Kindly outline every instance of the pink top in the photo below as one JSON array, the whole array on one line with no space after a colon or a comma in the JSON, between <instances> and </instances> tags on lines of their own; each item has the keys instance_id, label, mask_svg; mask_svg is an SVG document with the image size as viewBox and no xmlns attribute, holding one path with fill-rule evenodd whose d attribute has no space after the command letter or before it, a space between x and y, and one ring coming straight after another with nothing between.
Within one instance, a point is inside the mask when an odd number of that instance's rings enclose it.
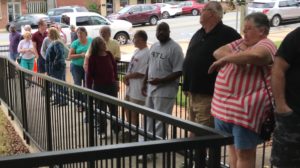
<instances>
[{"instance_id":1,"label":"pink top","mask_svg":"<svg viewBox=\"0 0 300 168\"><path fill-rule=\"evenodd\" d=\"M231 123L242 126L256 132L259 132L261 127L262 122L266 116L267 113L270 109L270 101L269 97L265 88L264 79L265 78L270 92L270 74L271 66L259 66L251 64L239 65L229 63L222 67L217 76L212 104L211 112L213 116L221 120L226 122ZM266 47L270 53L273 59L276 52L276 47L272 41L268 39L263 39L252 47L261 46ZM232 51L233 52L240 52L239 46L243 43L244 39L240 39L228 44ZM264 78L262 75L261 68L264 72Z\"/></svg>"}]
</instances>

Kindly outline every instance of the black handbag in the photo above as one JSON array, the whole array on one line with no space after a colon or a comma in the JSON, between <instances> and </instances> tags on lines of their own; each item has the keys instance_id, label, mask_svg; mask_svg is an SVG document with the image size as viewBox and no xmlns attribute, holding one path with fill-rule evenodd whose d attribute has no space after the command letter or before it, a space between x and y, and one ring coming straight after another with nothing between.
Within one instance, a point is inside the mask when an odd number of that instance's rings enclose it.
<instances>
[{"instance_id":1,"label":"black handbag","mask_svg":"<svg viewBox=\"0 0 300 168\"><path fill-rule=\"evenodd\" d=\"M275 124L274 109L273 103L270 92L267 86L266 79L264 77L264 73L262 68L261 71L265 88L267 91L268 96L271 103L271 107L269 112L268 112L267 116L263 122L261 128L260 134L259 135L261 139L265 141L269 141L271 138L273 132L275 128Z\"/></svg>"}]
</instances>

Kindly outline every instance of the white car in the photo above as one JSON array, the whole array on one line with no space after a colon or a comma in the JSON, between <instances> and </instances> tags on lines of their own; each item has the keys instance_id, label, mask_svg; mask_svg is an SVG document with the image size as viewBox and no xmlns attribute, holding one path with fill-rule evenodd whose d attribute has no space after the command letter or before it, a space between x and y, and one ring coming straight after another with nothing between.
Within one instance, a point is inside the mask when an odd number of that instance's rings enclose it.
<instances>
[{"instance_id":1,"label":"white car","mask_svg":"<svg viewBox=\"0 0 300 168\"><path fill-rule=\"evenodd\" d=\"M254 0L254 1L248 4L247 14L248 13L249 14L255 12L261 12L267 15L270 21L272 26L278 26L284 21L292 20L296 19L300 19L300 7L299 3L295 0Z\"/></svg>"},{"instance_id":2,"label":"white car","mask_svg":"<svg viewBox=\"0 0 300 168\"><path fill-rule=\"evenodd\" d=\"M122 20L110 20L96 13L90 12L82 12L78 13L65 13L63 14L61 19L61 23L68 25L68 26L73 25L77 28L78 27L85 27L88 33L88 36L93 38L99 36L99 30L104 26L109 26L111 29L112 38L117 40L121 45L126 44L132 35L132 25L130 22ZM67 41L70 42L70 33L66 33L67 35Z\"/></svg>"},{"instance_id":3,"label":"white car","mask_svg":"<svg viewBox=\"0 0 300 168\"><path fill-rule=\"evenodd\" d=\"M156 3L159 7L160 5L162 17L164 19L166 19L170 17L174 17L180 15L181 15L182 11L182 9L179 5L175 4L163 3Z\"/></svg>"}]
</instances>

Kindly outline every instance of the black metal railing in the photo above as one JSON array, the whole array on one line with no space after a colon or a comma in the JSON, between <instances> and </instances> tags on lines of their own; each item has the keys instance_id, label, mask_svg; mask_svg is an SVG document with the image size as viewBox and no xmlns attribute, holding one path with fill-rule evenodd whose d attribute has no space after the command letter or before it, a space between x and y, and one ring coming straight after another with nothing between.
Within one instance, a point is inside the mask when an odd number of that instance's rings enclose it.
<instances>
[{"instance_id":1,"label":"black metal railing","mask_svg":"<svg viewBox=\"0 0 300 168\"><path fill-rule=\"evenodd\" d=\"M0 56L0 69L3 74L0 78L1 84L4 88L0 93L1 102L6 104L10 114L19 123L23 130L24 139L29 143L32 143L42 151L60 151L66 157L70 157L69 162L59 159L52 162L56 165L69 164L76 167L84 167L88 165L91 167L121 167L137 167L141 163L146 167L150 165L157 166L170 165L167 167L177 167L182 163L187 166L205 167L205 157L199 153L209 147L208 167L215 167L220 165L221 147L232 143L232 137L228 135L198 124L180 119L160 112L84 88L69 84L59 80L21 68L16 64L10 60ZM85 155L86 157L81 156L79 161L75 160L71 161L74 155L67 152L72 149L87 150L86 147L95 147L99 147L100 154L107 157L97 157L98 152ZM139 124L135 125L125 119L124 108L132 111L139 115ZM17 162L18 155L0 159L0 165L7 166L14 164L28 165L22 162ZM154 124L161 121L163 131L162 135L158 136L155 131L149 132L150 128L147 123ZM114 157L109 157L109 149L115 147L123 147L127 145L133 148L126 148L128 154L124 151L119 153L115 153ZM40 156L45 156L49 155L48 160L53 153L27 154L23 158L34 156L38 161ZM111 111L113 106L118 107L119 111L117 115L113 115ZM189 133L197 134L197 138L188 138ZM38 165L31 166L40 166L49 165L46 161ZM101 152L102 147L106 147L107 152ZM125 132L129 132L129 137L125 138ZM151 161L147 161L151 155L153 159ZM162 148L161 146L168 146L169 143L171 146ZM14 161L9 163L9 159ZM98 134L100 130L102 134Z\"/></svg>"},{"instance_id":2,"label":"black metal railing","mask_svg":"<svg viewBox=\"0 0 300 168\"><path fill-rule=\"evenodd\" d=\"M223 145L231 142L227 136L221 144L218 143L225 136L211 129L199 125L186 120L188 115L187 110L187 99L182 92L180 83L176 104L173 109L172 116L162 114L156 111L149 109L124 101L126 86L120 81L120 90L118 95L118 99L89 90L62 82L52 78L19 68L16 64L2 57L0 61L0 99L7 105L10 116L18 121L23 130L24 138L28 143L32 143L42 151L56 151L75 149L79 151L83 148L95 146L101 146L98 151L94 151L91 157L102 152L102 148L117 146L124 144L129 146L128 150L134 150L136 145L143 146L135 155L117 155L122 158L122 165L129 164L122 167L133 167L140 161L138 158L139 152L143 151L143 154L150 154L157 153L160 163L172 160L172 165L178 166L182 162L185 167L192 165L194 155L199 155L199 151L196 151L194 147L181 148L181 144L177 144L178 148L167 151L162 150L158 152L153 152L164 148L153 146L147 151L143 150L145 145L151 144L153 139L158 139L154 142L168 143L170 141L178 140L182 143L192 144L193 140L188 138L189 132L193 132L199 135L222 135L216 144L217 148ZM151 134L147 132L147 118L152 118L151 122L162 121L164 126L163 137L158 137L155 132ZM125 115L124 108L139 114L139 120L138 125L131 124L131 120L127 121ZM268 161L264 154L266 150L265 145L257 150L262 150L262 156L258 155L259 163L259 167L264 167ZM128 62L118 62L118 68L119 78L122 79L127 69ZM106 120L107 128L105 130L103 136L98 134L99 128L99 121ZM101 154L107 156L104 160L95 162L98 166L102 163L108 164L109 159L111 164L116 163L105 152ZM228 160L225 146L222 149L222 166L227 167ZM55 165L66 163L60 160L58 155L52 152L43 154L46 156L57 157ZM118 116L112 115L109 106L118 106ZM7 57L7 50L0 46L0 55ZM55 103L55 97L60 97L62 101L67 103L60 105ZM74 156L67 151L63 151L65 157ZM28 157L35 160L41 156L37 154ZM117 122L118 133L116 135L112 128L116 127ZM157 160L153 160L151 165L157 165ZM129 137L125 138L125 132L130 132ZM171 158L167 158L169 152L173 153ZM70 163L80 162L84 160L74 160L74 162L67 162ZM214 145L214 141L207 141ZM80 163L81 167L87 163ZM220 149L215 150L211 149L212 153ZM216 158L218 156L213 156L209 159ZM4 158L2 163L7 163ZM104 108L101 104L107 105ZM46 165L41 163L39 166ZM202 144L202 140L198 145ZM143 157L145 162L146 157ZM132 149L130 148L133 143ZM171 117L175 116L179 118Z\"/></svg>"}]
</instances>

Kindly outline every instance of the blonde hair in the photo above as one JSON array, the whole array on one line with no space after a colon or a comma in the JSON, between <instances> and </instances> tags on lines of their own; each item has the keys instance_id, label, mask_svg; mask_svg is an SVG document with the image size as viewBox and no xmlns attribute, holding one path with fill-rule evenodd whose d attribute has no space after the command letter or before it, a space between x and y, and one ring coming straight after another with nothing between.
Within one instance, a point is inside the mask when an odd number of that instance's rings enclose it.
<instances>
[{"instance_id":1,"label":"blonde hair","mask_svg":"<svg viewBox=\"0 0 300 168\"><path fill-rule=\"evenodd\" d=\"M49 28L48 32L48 36L50 40L54 41L55 40L61 40L60 34L56 28L52 27L50 28Z\"/></svg>"},{"instance_id":2,"label":"blonde hair","mask_svg":"<svg viewBox=\"0 0 300 168\"><path fill-rule=\"evenodd\" d=\"M31 32L27 31L25 31L23 35L24 39L32 37L31 36Z\"/></svg>"}]
</instances>

